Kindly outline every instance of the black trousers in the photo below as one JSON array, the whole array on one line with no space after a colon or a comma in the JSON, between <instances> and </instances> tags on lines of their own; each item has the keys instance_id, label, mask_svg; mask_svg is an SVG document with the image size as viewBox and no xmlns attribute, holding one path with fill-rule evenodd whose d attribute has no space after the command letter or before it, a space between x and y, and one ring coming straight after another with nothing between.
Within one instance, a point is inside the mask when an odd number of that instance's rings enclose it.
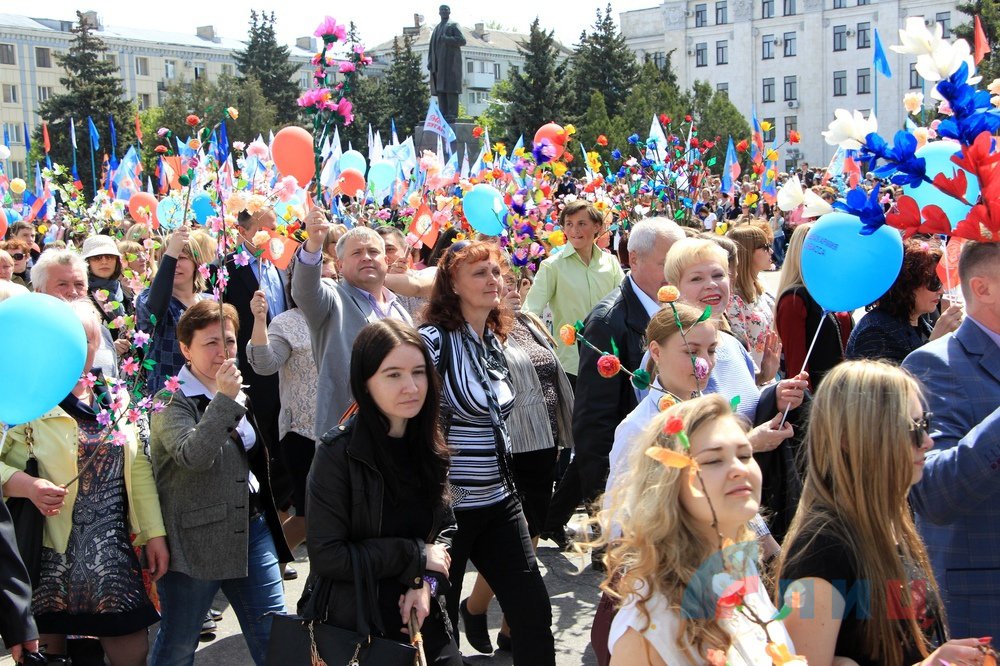
<instances>
[{"instance_id":1,"label":"black trousers","mask_svg":"<svg viewBox=\"0 0 1000 666\"><path fill-rule=\"evenodd\" d=\"M463 578L468 561L472 561L494 591L510 627L514 664L535 666L555 666L555 656L551 605L530 540L526 522L518 502L512 497L497 504L482 508L455 511L458 527L450 552L452 559L449 577L452 586L447 596L448 610L456 638Z\"/></svg>"},{"instance_id":2,"label":"black trousers","mask_svg":"<svg viewBox=\"0 0 1000 666\"><path fill-rule=\"evenodd\" d=\"M582 492L579 471L578 458L574 456L565 470L551 499L543 532L559 532L570 520L581 502Z\"/></svg>"}]
</instances>

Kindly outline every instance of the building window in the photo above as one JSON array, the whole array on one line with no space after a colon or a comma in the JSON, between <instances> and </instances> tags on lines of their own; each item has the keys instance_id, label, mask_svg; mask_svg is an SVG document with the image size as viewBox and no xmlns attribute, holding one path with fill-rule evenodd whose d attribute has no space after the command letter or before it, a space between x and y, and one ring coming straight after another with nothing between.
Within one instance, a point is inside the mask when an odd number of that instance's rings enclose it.
<instances>
[{"instance_id":1,"label":"building window","mask_svg":"<svg viewBox=\"0 0 1000 666\"><path fill-rule=\"evenodd\" d=\"M773 34L767 34L762 37L762 60L774 59L774 45L775 38Z\"/></svg>"},{"instance_id":2,"label":"building window","mask_svg":"<svg viewBox=\"0 0 1000 666\"><path fill-rule=\"evenodd\" d=\"M796 0L783 0L783 14L786 16L791 16L796 14Z\"/></svg>"},{"instance_id":3,"label":"building window","mask_svg":"<svg viewBox=\"0 0 1000 666\"><path fill-rule=\"evenodd\" d=\"M950 16L950 12L940 12L935 14L935 22L942 26L942 38L947 39L951 37Z\"/></svg>"},{"instance_id":4,"label":"building window","mask_svg":"<svg viewBox=\"0 0 1000 666\"><path fill-rule=\"evenodd\" d=\"M833 72L833 96L845 96L847 93L846 78L847 70L839 70Z\"/></svg>"},{"instance_id":5,"label":"building window","mask_svg":"<svg viewBox=\"0 0 1000 666\"><path fill-rule=\"evenodd\" d=\"M870 22L862 22L857 24L857 49L866 49L871 47L871 26Z\"/></svg>"},{"instance_id":6,"label":"building window","mask_svg":"<svg viewBox=\"0 0 1000 666\"><path fill-rule=\"evenodd\" d=\"M501 78L501 65L498 63L494 63L493 68L495 81L499 81Z\"/></svg>"},{"instance_id":7,"label":"building window","mask_svg":"<svg viewBox=\"0 0 1000 666\"><path fill-rule=\"evenodd\" d=\"M871 91L871 68L859 68L857 71L857 94L869 94Z\"/></svg>"},{"instance_id":8,"label":"building window","mask_svg":"<svg viewBox=\"0 0 1000 666\"><path fill-rule=\"evenodd\" d=\"M703 27L707 25L707 4L697 4L695 7L695 27Z\"/></svg>"},{"instance_id":9,"label":"building window","mask_svg":"<svg viewBox=\"0 0 1000 666\"><path fill-rule=\"evenodd\" d=\"M487 67L488 63L485 61L479 61L479 73L486 73L487 71Z\"/></svg>"},{"instance_id":10,"label":"building window","mask_svg":"<svg viewBox=\"0 0 1000 666\"><path fill-rule=\"evenodd\" d=\"M788 141L790 137L790 133L793 131L797 131L797 116L784 116L784 140Z\"/></svg>"},{"instance_id":11,"label":"building window","mask_svg":"<svg viewBox=\"0 0 1000 666\"><path fill-rule=\"evenodd\" d=\"M923 86L923 81L916 69L916 63L909 63L909 89L921 89Z\"/></svg>"},{"instance_id":12,"label":"building window","mask_svg":"<svg viewBox=\"0 0 1000 666\"><path fill-rule=\"evenodd\" d=\"M842 9L846 7L846 0L833 0L833 9Z\"/></svg>"},{"instance_id":13,"label":"building window","mask_svg":"<svg viewBox=\"0 0 1000 666\"><path fill-rule=\"evenodd\" d=\"M475 65L474 61L470 59L471 60L467 60L467 73L471 74L474 73L475 69Z\"/></svg>"},{"instance_id":14,"label":"building window","mask_svg":"<svg viewBox=\"0 0 1000 666\"><path fill-rule=\"evenodd\" d=\"M727 40L721 40L716 42L716 59L717 65L721 65L728 64L728 44Z\"/></svg>"},{"instance_id":15,"label":"building window","mask_svg":"<svg viewBox=\"0 0 1000 666\"><path fill-rule=\"evenodd\" d=\"M787 32L783 34L784 50L783 55L786 57L796 56L796 32Z\"/></svg>"},{"instance_id":16,"label":"building window","mask_svg":"<svg viewBox=\"0 0 1000 666\"><path fill-rule=\"evenodd\" d=\"M151 104L151 99L150 94L143 93L139 95L139 109L144 110L150 108Z\"/></svg>"},{"instance_id":17,"label":"building window","mask_svg":"<svg viewBox=\"0 0 1000 666\"><path fill-rule=\"evenodd\" d=\"M764 142L772 142L775 140L776 132L775 122L775 118L771 117L769 118L765 118L762 120L766 123L769 123L770 129L763 133L762 137Z\"/></svg>"},{"instance_id":18,"label":"building window","mask_svg":"<svg viewBox=\"0 0 1000 666\"><path fill-rule=\"evenodd\" d=\"M165 78L170 79L175 78L176 74L176 61L172 60L164 60Z\"/></svg>"},{"instance_id":19,"label":"building window","mask_svg":"<svg viewBox=\"0 0 1000 666\"><path fill-rule=\"evenodd\" d=\"M10 176L13 178L26 178L25 162L21 161L11 161L11 169Z\"/></svg>"},{"instance_id":20,"label":"building window","mask_svg":"<svg viewBox=\"0 0 1000 666\"><path fill-rule=\"evenodd\" d=\"M205 63L194 63L194 75L195 81L205 77L207 73L207 67Z\"/></svg>"},{"instance_id":21,"label":"building window","mask_svg":"<svg viewBox=\"0 0 1000 666\"><path fill-rule=\"evenodd\" d=\"M135 61L136 71L137 76L149 76L149 63L148 58L144 57L136 57Z\"/></svg>"},{"instance_id":22,"label":"building window","mask_svg":"<svg viewBox=\"0 0 1000 666\"><path fill-rule=\"evenodd\" d=\"M518 76L519 74L519 68L518 66L510 65L509 68L509 73L514 76ZM665 56L663 57L664 61L664 65L665 63ZM661 70L662 69L662 65L660 65Z\"/></svg>"},{"instance_id":23,"label":"building window","mask_svg":"<svg viewBox=\"0 0 1000 666\"><path fill-rule=\"evenodd\" d=\"M773 18L774 14L774 0L762 0L762 10L761 17L762 19Z\"/></svg>"},{"instance_id":24,"label":"building window","mask_svg":"<svg viewBox=\"0 0 1000 666\"><path fill-rule=\"evenodd\" d=\"M52 68L52 63L51 51L49 48L41 47L36 47L35 52L36 66L40 68Z\"/></svg>"},{"instance_id":25,"label":"building window","mask_svg":"<svg viewBox=\"0 0 1000 666\"><path fill-rule=\"evenodd\" d=\"M707 66L707 43L697 43L695 49L696 63L696 67L703 67Z\"/></svg>"},{"instance_id":26,"label":"building window","mask_svg":"<svg viewBox=\"0 0 1000 666\"><path fill-rule=\"evenodd\" d=\"M775 99L775 79L772 77L768 78L764 78L762 86L762 102L773 102Z\"/></svg>"},{"instance_id":27,"label":"building window","mask_svg":"<svg viewBox=\"0 0 1000 666\"><path fill-rule=\"evenodd\" d=\"M49 86L37 86L37 94L38 102L42 102L47 101L51 97L53 92L53 88Z\"/></svg>"},{"instance_id":28,"label":"building window","mask_svg":"<svg viewBox=\"0 0 1000 666\"><path fill-rule=\"evenodd\" d=\"M727 8L727 0L716 1L715 8L715 21L716 25L728 24L727 15L728 15Z\"/></svg>"},{"instance_id":29,"label":"building window","mask_svg":"<svg viewBox=\"0 0 1000 666\"><path fill-rule=\"evenodd\" d=\"M834 26L833 33L833 51L845 51L847 47L847 37L846 33L847 29L846 25Z\"/></svg>"},{"instance_id":30,"label":"building window","mask_svg":"<svg viewBox=\"0 0 1000 666\"><path fill-rule=\"evenodd\" d=\"M105 54L105 60L113 65L117 68L118 65L117 56L116 54Z\"/></svg>"},{"instance_id":31,"label":"building window","mask_svg":"<svg viewBox=\"0 0 1000 666\"><path fill-rule=\"evenodd\" d=\"M2 102L6 104L16 104L18 101L18 90L16 85L4 84L0 88L2 91Z\"/></svg>"},{"instance_id":32,"label":"building window","mask_svg":"<svg viewBox=\"0 0 1000 666\"><path fill-rule=\"evenodd\" d=\"M229 64L221 64L221 71L222 75L231 76L233 75L233 65Z\"/></svg>"},{"instance_id":33,"label":"building window","mask_svg":"<svg viewBox=\"0 0 1000 666\"><path fill-rule=\"evenodd\" d=\"M716 84L716 91L725 95L728 97L729 91L729 86L728 82L721 82Z\"/></svg>"},{"instance_id":34,"label":"building window","mask_svg":"<svg viewBox=\"0 0 1000 666\"><path fill-rule=\"evenodd\" d=\"M870 0L857 0L857 6L863 6L868 5L870 4Z\"/></svg>"},{"instance_id":35,"label":"building window","mask_svg":"<svg viewBox=\"0 0 1000 666\"><path fill-rule=\"evenodd\" d=\"M0 44L0 65L16 65L15 51L13 44Z\"/></svg>"},{"instance_id":36,"label":"building window","mask_svg":"<svg viewBox=\"0 0 1000 666\"><path fill-rule=\"evenodd\" d=\"M22 128L23 127L21 123L4 123L3 128L4 135L10 138L9 139L11 144L24 144Z\"/></svg>"},{"instance_id":37,"label":"building window","mask_svg":"<svg viewBox=\"0 0 1000 666\"><path fill-rule=\"evenodd\" d=\"M784 77L784 101L797 100L797 77L793 75Z\"/></svg>"}]
</instances>

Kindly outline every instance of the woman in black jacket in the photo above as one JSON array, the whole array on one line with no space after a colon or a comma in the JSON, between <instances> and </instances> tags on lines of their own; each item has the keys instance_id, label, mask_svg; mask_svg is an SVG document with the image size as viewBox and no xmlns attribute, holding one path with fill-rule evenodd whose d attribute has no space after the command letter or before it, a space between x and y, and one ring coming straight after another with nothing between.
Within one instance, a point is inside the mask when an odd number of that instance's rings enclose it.
<instances>
[{"instance_id":1,"label":"woman in black jacket","mask_svg":"<svg viewBox=\"0 0 1000 666\"><path fill-rule=\"evenodd\" d=\"M388 319L368 325L360 332L353 347L350 374L351 388L358 405L357 414L325 435L318 446L307 484L307 542L312 574L331 582L326 621L338 627L354 629L356 621L356 591L349 545L363 552L376 582L377 609L370 609L373 628L387 638L409 643L406 628L411 608L415 610L429 663L458 666L463 662L445 619L443 595L448 589L449 549L456 524L447 493L448 450L438 425L440 392L430 354L417 332L405 323Z\"/></svg>"}]
</instances>

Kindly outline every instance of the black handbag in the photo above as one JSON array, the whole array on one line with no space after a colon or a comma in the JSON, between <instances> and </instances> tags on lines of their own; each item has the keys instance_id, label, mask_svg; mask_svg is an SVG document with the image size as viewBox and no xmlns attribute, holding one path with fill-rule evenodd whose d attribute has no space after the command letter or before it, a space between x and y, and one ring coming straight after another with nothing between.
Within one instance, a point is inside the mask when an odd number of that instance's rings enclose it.
<instances>
[{"instance_id":1,"label":"black handbag","mask_svg":"<svg viewBox=\"0 0 1000 666\"><path fill-rule=\"evenodd\" d=\"M303 665L324 666L414 666L417 654L416 648L410 645L372 635L371 621L379 633L384 633L377 605L376 588L370 565L363 549L349 545L349 555L354 573L357 613L357 623L354 630L325 624L332 581L319 577L299 616L276 614L273 619L266 661L267 666Z\"/></svg>"},{"instance_id":2,"label":"black handbag","mask_svg":"<svg viewBox=\"0 0 1000 666\"><path fill-rule=\"evenodd\" d=\"M10 514L15 533L18 551L28 573L32 588L37 587L40 578L43 536L45 517L29 498L7 498L7 508ZM39 477L38 462L33 452L33 438L31 426L27 425L25 429L25 436L28 453L28 458L23 472L34 477Z\"/></svg>"}]
</instances>

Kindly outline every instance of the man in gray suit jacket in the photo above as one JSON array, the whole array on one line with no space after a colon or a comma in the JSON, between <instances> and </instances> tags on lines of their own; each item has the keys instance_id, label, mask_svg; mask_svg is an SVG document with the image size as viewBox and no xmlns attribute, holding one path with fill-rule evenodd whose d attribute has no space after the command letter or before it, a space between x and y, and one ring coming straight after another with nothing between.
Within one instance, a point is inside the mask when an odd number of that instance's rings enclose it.
<instances>
[{"instance_id":1,"label":"man in gray suit jacket","mask_svg":"<svg viewBox=\"0 0 1000 666\"><path fill-rule=\"evenodd\" d=\"M292 281L292 296L309 324L313 354L319 373L316 427L317 439L339 423L340 418L353 401L349 385L350 359L355 337L366 324L388 317L412 323L410 316L384 284L387 269L384 241L372 228L356 226L338 240L336 247L338 265L341 281L335 285L325 284L321 281L323 245L331 226L323 210L313 209L305 219L308 239L297 255Z\"/></svg>"}]
</instances>

